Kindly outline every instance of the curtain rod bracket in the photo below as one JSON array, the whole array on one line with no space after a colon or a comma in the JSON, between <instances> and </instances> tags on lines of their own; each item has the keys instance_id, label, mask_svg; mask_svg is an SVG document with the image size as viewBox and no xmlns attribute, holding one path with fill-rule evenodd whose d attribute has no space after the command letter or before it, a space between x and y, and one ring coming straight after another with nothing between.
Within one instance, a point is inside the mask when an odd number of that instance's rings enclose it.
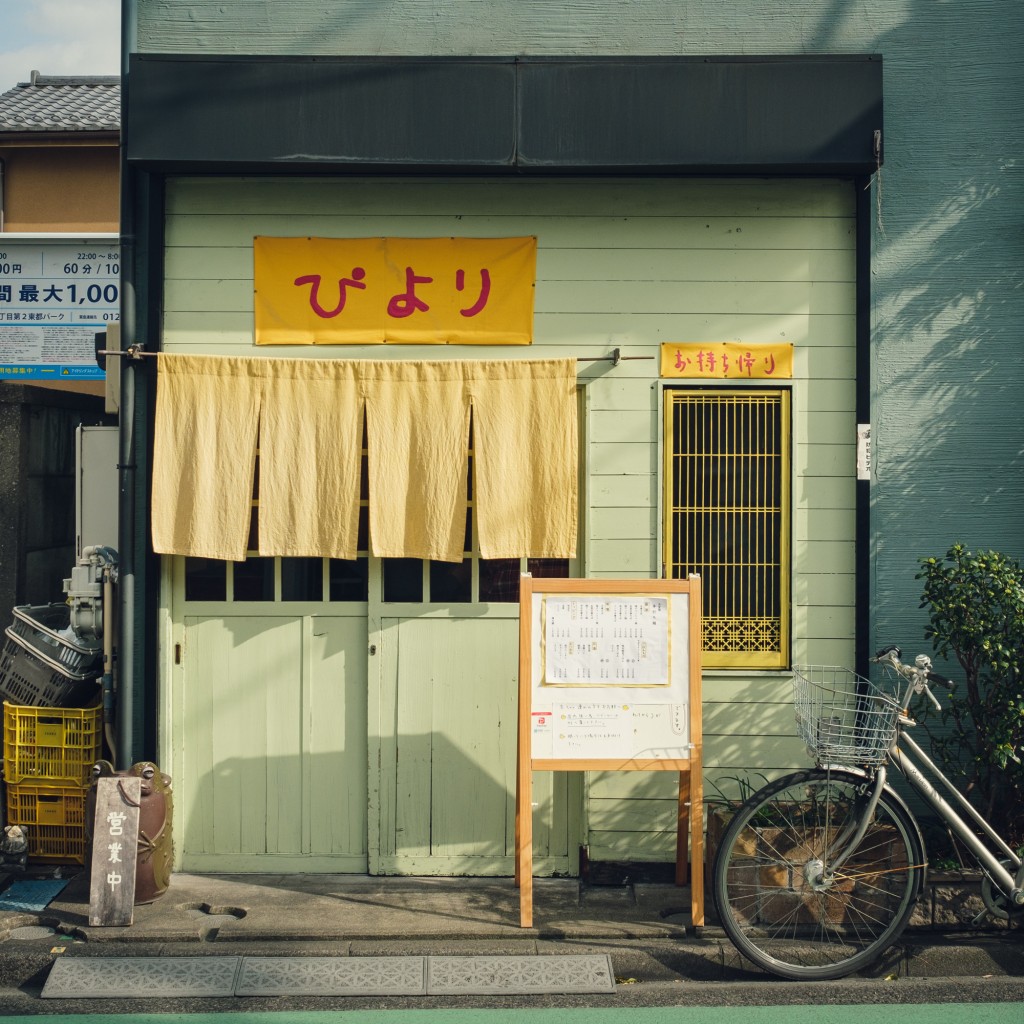
<instances>
[{"instance_id":1,"label":"curtain rod bracket","mask_svg":"<svg viewBox=\"0 0 1024 1024\"><path fill-rule=\"evenodd\" d=\"M97 355L104 356L111 356L127 358L133 360L140 360L144 357L155 357L157 353L148 352L140 345L133 345L125 349L119 349L113 350L101 349L97 351Z\"/></svg>"}]
</instances>

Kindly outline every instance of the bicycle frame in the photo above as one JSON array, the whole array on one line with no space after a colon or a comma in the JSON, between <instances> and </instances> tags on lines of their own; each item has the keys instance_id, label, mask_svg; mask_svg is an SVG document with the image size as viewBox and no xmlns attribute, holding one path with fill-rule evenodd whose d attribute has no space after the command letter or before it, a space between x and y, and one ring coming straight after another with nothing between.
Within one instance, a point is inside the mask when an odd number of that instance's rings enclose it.
<instances>
[{"instance_id":1,"label":"bicycle frame","mask_svg":"<svg viewBox=\"0 0 1024 1024\"><path fill-rule=\"evenodd\" d=\"M892 746L888 752L888 760L903 775L918 794L939 816L971 852L996 886L1017 906L1024 905L1024 862L950 781L905 730L916 725L906 712L913 694L924 692L937 707L941 706L927 686L930 670L930 659L921 655L915 668L900 663L898 650L888 649L873 660L889 664L907 684L905 692L901 695L901 712ZM974 832L970 823L979 828L1014 870L1012 874L1001 860ZM947 800L919 765L923 766L948 794L952 796L963 815Z\"/></svg>"},{"instance_id":2,"label":"bicycle frame","mask_svg":"<svg viewBox=\"0 0 1024 1024\"><path fill-rule=\"evenodd\" d=\"M905 726L913 723L900 721L895 742L889 754L890 761L908 781L913 788L932 808L968 848L1003 893L1018 905L1024 902L1024 863L980 814L952 784L915 741L904 732ZM968 823L944 797L915 763L907 757L907 752L920 761L943 787L951 794L970 819L988 838L1014 867L1015 875L1011 874L974 832Z\"/></svg>"},{"instance_id":3,"label":"bicycle frame","mask_svg":"<svg viewBox=\"0 0 1024 1024\"><path fill-rule=\"evenodd\" d=\"M865 786L870 788L866 802L856 818L846 825L843 831L828 844L825 859L828 866L826 874L828 878L832 878L856 851L867 832L870 826L883 790L887 788L887 768L882 764L871 773L864 772ZM855 773L863 772L863 769L855 769ZM848 773L852 769L842 768Z\"/></svg>"}]
</instances>

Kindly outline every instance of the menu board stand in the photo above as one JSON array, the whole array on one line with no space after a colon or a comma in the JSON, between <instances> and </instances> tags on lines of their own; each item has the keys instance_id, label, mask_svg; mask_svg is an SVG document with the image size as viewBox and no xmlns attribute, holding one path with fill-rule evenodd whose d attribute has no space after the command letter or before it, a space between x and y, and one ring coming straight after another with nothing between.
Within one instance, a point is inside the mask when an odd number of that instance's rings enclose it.
<instances>
[{"instance_id":1,"label":"menu board stand","mask_svg":"<svg viewBox=\"0 0 1024 1024\"><path fill-rule=\"evenodd\" d=\"M520 926L533 925L532 771L676 771L679 775L676 864L676 884L686 885L689 846L692 930L704 926L700 580L624 580L540 579L525 574L521 579L520 604L519 701L515 835L515 881L520 890Z\"/></svg>"}]
</instances>

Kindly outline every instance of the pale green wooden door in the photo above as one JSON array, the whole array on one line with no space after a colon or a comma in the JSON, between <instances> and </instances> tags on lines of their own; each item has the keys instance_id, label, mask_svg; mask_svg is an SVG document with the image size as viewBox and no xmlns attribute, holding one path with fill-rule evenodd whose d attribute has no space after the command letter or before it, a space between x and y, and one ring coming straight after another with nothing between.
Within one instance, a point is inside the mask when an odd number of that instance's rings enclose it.
<instances>
[{"instance_id":1,"label":"pale green wooden door","mask_svg":"<svg viewBox=\"0 0 1024 1024\"><path fill-rule=\"evenodd\" d=\"M284 872L311 871L361 872L366 870L366 616L249 614L187 616L183 621L182 663L174 684L175 809L178 862L184 870Z\"/></svg>"},{"instance_id":2,"label":"pale green wooden door","mask_svg":"<svg viewBox=\"0 0 1024 1024\"><path fill-rule=\"evenodd\" d=\"M371 839L371 872L385 874L504 875L513 874L517 726L518 618L508 615L501 617L382 618L376 653L380 675L380 771L371 813L377 844ZM537 874L572 873L577 869L579 778L565 773L538 773L535 782L535 856Z\"/></svg>"},{"instance_id":3,"label":"pale green wooden door","mask_svg":"<svg viewBox=\"0 0 1024 1024\"><path fill-rule=\"evenodd\" d=\"M181 564L176 567L175 602L182 611L171 627L175 651L169 712L178 868L199 871L508 875L513 873L517 723L518 609L509 592L489 596L476 559L466 600L441 602L430 565L414 564L424 583L421 600L385 602L380 561L369 560L369 602L352 600L350 579L339 599L304 603L288 599L284 568L268 559L257 585L242 582L240 568L198 563L196 597L189 599ZM534 857L537 874L576 872L580 837L581 777L540 772L535 780ZM520 564L505 567L517 579Z\"/></svg>"}]
</instances>

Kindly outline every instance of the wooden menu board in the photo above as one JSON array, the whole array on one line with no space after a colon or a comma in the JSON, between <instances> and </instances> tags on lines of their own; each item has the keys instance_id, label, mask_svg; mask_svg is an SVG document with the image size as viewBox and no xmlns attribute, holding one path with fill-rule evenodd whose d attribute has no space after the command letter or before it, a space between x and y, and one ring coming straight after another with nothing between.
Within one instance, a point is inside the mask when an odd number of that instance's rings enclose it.
<instances>
[{"instance_id":1,"label":"wooden menu board","mask_svg":"<svg viewBox=\"0 0 1024 1024\"><path fill-rule=\"evenodd\" d=\"M700 580L630 580L537 579L521 577L519 703L516 814L516 882L520 889L521 926L532 926L532 772L536 770L566 771L598 770L679 772L676 879L682 885L687 879L687 832L692 863L692 927L703 927L703 831L700 608Z\"/></svg>"}]
</instances>

